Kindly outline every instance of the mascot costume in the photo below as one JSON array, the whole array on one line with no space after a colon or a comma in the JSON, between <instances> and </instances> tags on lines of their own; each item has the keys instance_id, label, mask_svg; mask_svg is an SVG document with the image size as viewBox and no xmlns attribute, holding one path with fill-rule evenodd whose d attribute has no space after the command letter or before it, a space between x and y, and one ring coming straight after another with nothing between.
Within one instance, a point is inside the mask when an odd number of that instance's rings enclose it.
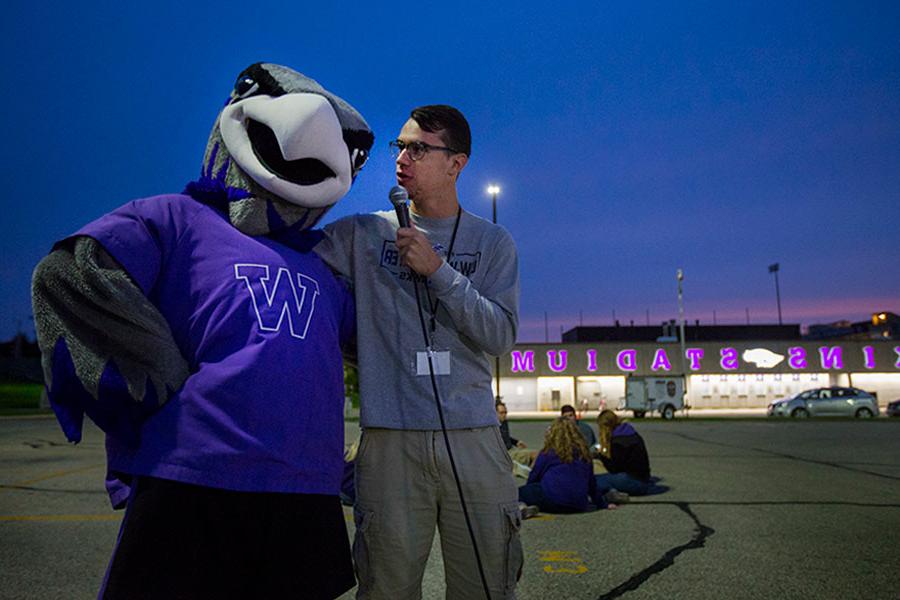
<instances>
[{"instance_id":1,"label":"mascot costume","mask_svg":"<svg viewBox=\"0 0 900 600\"><path fill-rule=\"evenodd\" d=\"M340 347L354 335L354 308L349 291L310 250L322 236L310 228L349 190L375 139L359 112L309 78L283 66L258 62L242 72L212 131L199 177L182 193L135 200L89 224L57 245L36 269L33 284L34 312L49 400L69 441L80 442L85 414L105 432L108 463L107 488L114 506L127 508L101 592L100 598L334 598L354 585L345 522L338 498L343 466L343 371Z\"/></svg>"}]
</instances>

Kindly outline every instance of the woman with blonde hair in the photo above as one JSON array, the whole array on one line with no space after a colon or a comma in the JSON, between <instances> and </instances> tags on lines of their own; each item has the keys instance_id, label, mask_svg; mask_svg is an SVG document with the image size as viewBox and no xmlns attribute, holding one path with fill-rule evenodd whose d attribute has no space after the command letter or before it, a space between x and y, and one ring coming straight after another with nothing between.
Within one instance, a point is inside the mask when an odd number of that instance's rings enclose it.
<instances>
[{"instance_id":1,"label":"woman with blonde hair","mask_svg":"<svg viewBox=\"0 0 900 600\"><path fill-rule=\"evenodd\" d=\"M583 512L593 509L591 501L599 508L607 508L607 503L597 491L589 449L574 422L566 418L557 418L546 432L543 448L538 455L526 484L519 488L519 500L528 505L537 505L541 512L556 513L566 513Z\"/></svg>"},{"instance_id":2,"label":"woman with blonde hair","mask_svg":"<svg viewBox=\"0 0 900 600\"><path fill-rule=\"evenodd\" d=\"M622 420L611 410L604 410L598 415L599 447L596 456L601 460L608 473L595 476L599 494L606 494L612 490L617 490L629 495L639 496L665 490L660 486L652 486L649 460L644 440L630 424Z\"/></svg>"}]
</instances>

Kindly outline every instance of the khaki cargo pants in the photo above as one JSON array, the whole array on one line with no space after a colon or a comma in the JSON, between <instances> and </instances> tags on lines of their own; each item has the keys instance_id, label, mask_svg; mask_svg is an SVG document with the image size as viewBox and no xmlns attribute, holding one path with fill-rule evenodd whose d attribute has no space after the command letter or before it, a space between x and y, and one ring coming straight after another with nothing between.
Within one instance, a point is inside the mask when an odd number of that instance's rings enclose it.
<instances>
[{"instance_id":1,"label":"khaki cargo pants","mask_svg":"<svg viewBox=\"0 0 900 600\"><path fill-rule=\"evenodd\" d=\"M446 598L450 600L484 599L484 592L441 431L410 431L367 428L363 432L357 457L355 478L357 497L354 513L356 528L353 553L359 584L357 598L361 600L404 600L421 598L421 584L436 525L439 532L447 587ZM521 524L516 486L511 473L511 461L497 426L447 431L492 600L514 600L516 582L521 573L523 558L518 532Z\"/></svg>"}]
</instances>

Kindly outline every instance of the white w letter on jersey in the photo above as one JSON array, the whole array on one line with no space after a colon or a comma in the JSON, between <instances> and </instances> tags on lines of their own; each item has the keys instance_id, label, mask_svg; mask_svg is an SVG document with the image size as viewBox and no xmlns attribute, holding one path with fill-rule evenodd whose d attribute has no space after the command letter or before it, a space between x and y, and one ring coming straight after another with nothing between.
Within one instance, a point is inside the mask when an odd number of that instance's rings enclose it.
<instances>
[{"instance_id":1,"label":"white w letter on jersey","mask_svg":"<svg viewBox=\"0 0 900 600\"><path fill-rule=\"evenodd\" d=\"M314 312L316 299L319 294L319 287L317 281L300 273L296 273L296 284L289 270L283 267L279 268L272 282L269 266L254 264L235 264L235 278L244 281L250 294L256 313L260 330L276 332L280 330L286 320L291 336L301 339L305 338Z\"/></svg>"}]
</instances>

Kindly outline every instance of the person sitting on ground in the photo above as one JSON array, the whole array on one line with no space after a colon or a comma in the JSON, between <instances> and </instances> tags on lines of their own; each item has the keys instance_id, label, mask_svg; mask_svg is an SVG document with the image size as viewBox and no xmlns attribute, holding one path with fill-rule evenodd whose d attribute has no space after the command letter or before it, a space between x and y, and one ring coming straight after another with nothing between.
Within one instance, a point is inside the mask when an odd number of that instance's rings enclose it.
<instances>
[{"instance_id":1,"label":"person sitting on ground","mask_svg":"<svg viewBox=\"0 0 900 600\"><path fill-rule=\"evenodd\" d=\"M598 417L599 448L596 454L608 472L595 476L598 493L607 494L613 490L635 496L662 493L668 489L663 486L655 485L655 479L651 477L648 453L643 439L630 424L620 419L613 410L602 410Z\"/></svg>"},{"instance_id":2,"label":"person sitting on ground","mask_svg":"<svg viewBox=\"0 0 900 600\"><path fill-rule=\"evenodd\" d=\"M616 508L611 503L609 506L597 489L589 450L574 422L566 418L560 417L554 421L545 434L544 445L537 458L526 484L519 488L519 501L529 505L537 505L541 512L556 513L571 513L584 512L598 508Z\"/></svg>"},{"instance_id":3,"label":"person sitting on ground","mask_svg":"<svg viewBox=\"0 0 900 600\"><path fill-rule=\"evenodd\" d=\"M506 448L510 456L514 462L530 467L534 463L535 453L527 449L527 445L523 442L515 438L511 437L509 430L509 424L507 420L508 411L506 405L501 401L497 401L495 406L499 423L499 428Z\"/></svg>"},{"instance_id":4,"label":"person sitting on ground","mask_svg":"<svg viewBox=\"0 0 900 600\"><path fill-rule=\"evenodd\" d=\"M561 407L561 416L570 420L575 424L583 437L588 448L593 447L597 442L595 434L591 426L583 421L577 419L576 412L573 406L568 404Z\"/></svg>"}]
</instances>

